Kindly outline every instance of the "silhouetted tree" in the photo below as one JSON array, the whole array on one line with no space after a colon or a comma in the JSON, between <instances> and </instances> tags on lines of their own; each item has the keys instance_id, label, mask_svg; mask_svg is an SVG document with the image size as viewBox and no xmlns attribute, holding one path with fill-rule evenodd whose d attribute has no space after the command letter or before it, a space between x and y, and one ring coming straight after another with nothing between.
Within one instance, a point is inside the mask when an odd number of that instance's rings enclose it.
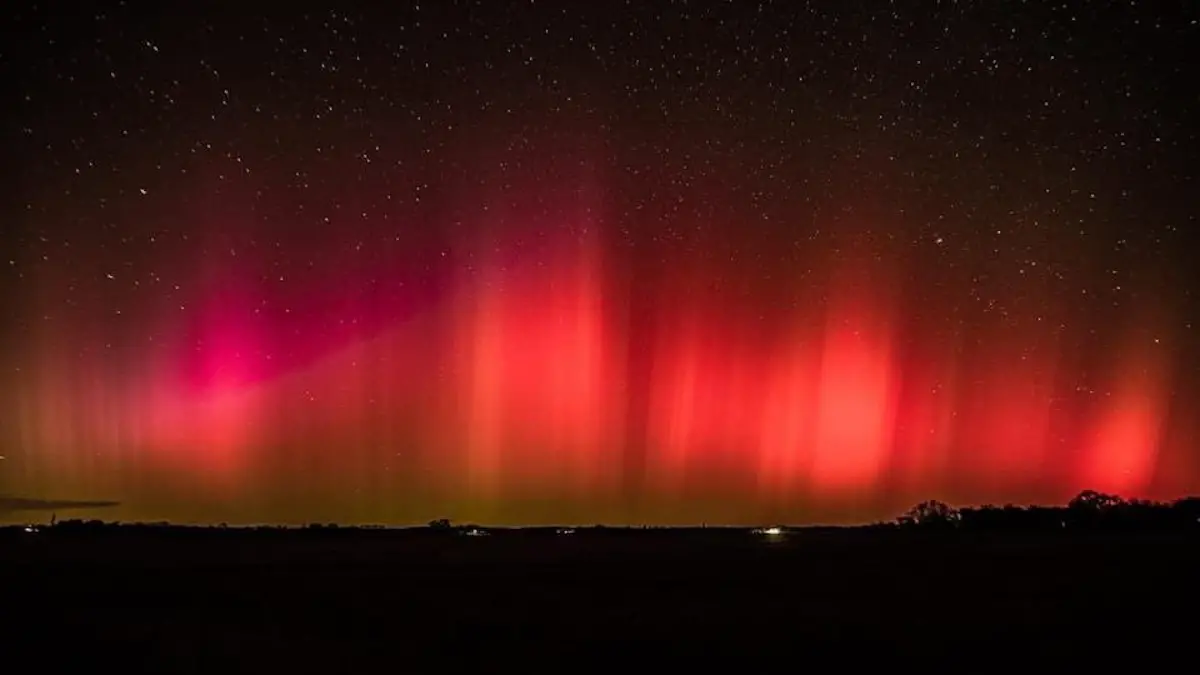
<instances>
[{"instance_id":1,"label":"silhouetted tree","mask_svg":"<svg viewBox=\"0 0 1200 675\"><path fill-rule=\"evenodd\" d=\"M1084 490L1071 500L1068 504L1068 508L1075 511L1100 513L1114 509L1124 505L1124 500L1118 496L1091 490Z\"/></svg>"},{"instance_id":2,"label":"silhouetted tree","mask_svg":"<svg viewBox=\"0 0 1200 675\"><path fill-rule=\"evenodd\" d=\"M1118 524L1124 511L1128 511L1128 506L1124 500L1118 496L1091 490L1084 490L1075 497L1068 503L1066 511L1071 525L1086 528L1111 527Z\"/></svg>"},{"instance_id":3,"label":"silhouetted tree","mask_svg":"<svg viewBox=\"0 0 1200 675\"><path fill-rule=\"evenodd\" d=\"M935 500L929 500L918 504L909 510L899 521L903 524L923 526L949 526L959 522L960 516L958 510L942 502Z\"/></svg>"},{"instance_id":4,"label":"silhouetted tree","mask_svg":"<svg viewBox=\"0 0 1200 675\"><path fill-rule=\"evenodd\" d=\"M433 530L442 531L447 531L453 529L452 522L448 519L436 519L429 522L428 527Z\"/></svg>"}]
</instances>

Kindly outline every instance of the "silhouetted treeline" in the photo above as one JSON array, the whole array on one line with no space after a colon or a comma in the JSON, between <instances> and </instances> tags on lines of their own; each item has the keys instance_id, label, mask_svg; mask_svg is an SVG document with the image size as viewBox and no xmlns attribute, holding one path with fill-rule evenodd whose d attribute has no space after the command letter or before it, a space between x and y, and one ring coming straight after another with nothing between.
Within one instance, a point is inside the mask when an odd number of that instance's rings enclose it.
<instances>
[{"instance_id":1,"label":"silhouetted treeline","mask_svg":"<svg viewBox=\"0 0 1200 675\"><path fill-rule=\"evenodd\" d=\"M479 537L499 535L506 539L517 537L559 537L575 535L599 536L636 534L645 535L663 534L708 536L743 535L750 529L745 527L719 527L609 526L602 525L580 526L490 527L475 524L457 524L447 519L434 520L424 526L342 525L335 523L311 523L303 525L185 525L166 522L111 522L94 519L70 519L44 524L0 526L0 533L39 535L158 535L210 537L308 537L325 539L344 537L385 538L408 537L438 539L445 537Z\"/></svg>"},{"instance_id":2,"label":"silhouetted treeline","mask_svg":"<svg viewBox=\"0 0 1200 675\"><path fill-rule=\"evenodd\" d=\"M897 520L900 526L927 529L1047 531L1052 530L1170 530L1200 528L1200 497L1189 497L1170 502L1159 502L1143 500L1125 500L1118 496L1086 489L1064 506L985 506L956 508L939 501L926 501L915 506Z\"/></svg>"},{"instance_id":3,"label":"silhouetted treeline","mask_svg":"<svg viewBox=\"0 0 1200 675\"><path fill-rule=\"evenodd\" d=\"M421 527L391 527L383 525L341 525L334 523L313 523L302 526L259 525L231 527L223 523L209 526L176 525L168 522L128 523L73 519L59 521L52 518L49 524L0 527L0 534L20 536L42 534L86 535L91 534L161 534L185 536L306 536L334 537L457 536L480 537L494 534L536 536L663 534L712 537L750 533L776 539L802 530L807 533L830 531L866 533L900 529L975 531L1073 531L1086 530L1151 531L1200 529L1200 497L1189 497L1170 502L1127 500L1115 495L1089 490L1082 492L1064 506L1046 506L988 505L958 508L936 500L921 502L893 522L846 528L813 527L789 528L780 526L755 528L735 527L570 526L515 528L489 528L474 524L458 525L447 519L436 519Z\"/></svg>"}]
</instances>

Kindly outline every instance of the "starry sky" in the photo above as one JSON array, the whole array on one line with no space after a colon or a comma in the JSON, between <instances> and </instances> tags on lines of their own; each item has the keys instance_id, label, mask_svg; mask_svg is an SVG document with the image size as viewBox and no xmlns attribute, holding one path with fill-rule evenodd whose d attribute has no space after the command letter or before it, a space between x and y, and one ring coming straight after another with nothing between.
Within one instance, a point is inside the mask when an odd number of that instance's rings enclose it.
<instances>
[{"instance_id":1,"label":"starry sky","mask_svg":"<svg viewBox=\"0 0 1200 675\"><path fill-rule=\"evenodd\" d=\"M1187 65L1200 57L1200 8L1193 3L1007 2L404 2L248 9L244 3L17 3L4 4L0 50L6 178L0 217L0 494L25 499L119 500L104 518L193 522L419 523L442 517L491 523L643 523L864 522L932 497L960 503L1062 502L1083 487L1162 499L1200 490L1200 383L1196 249L1200 92Z\"/></svg>"}]
</instances>

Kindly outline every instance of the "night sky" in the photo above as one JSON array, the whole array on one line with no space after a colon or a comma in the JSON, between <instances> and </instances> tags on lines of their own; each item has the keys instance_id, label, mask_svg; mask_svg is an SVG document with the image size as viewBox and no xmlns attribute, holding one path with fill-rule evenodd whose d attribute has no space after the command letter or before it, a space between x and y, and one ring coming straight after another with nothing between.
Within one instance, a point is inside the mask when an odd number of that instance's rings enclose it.
<instances>
[{"instance_id":1,"label":"night sky","mask_svg":"<svg viewBox=\"0 0 1200 675\"><path fill-rule=\"evenodd\" d=\"M104 518L198 522L421 523L436 517L491 523L649 523L854 522L886 517L932 497L963 504L1061 502L1085 487L1156 499L1200 491L1200 310L1198 165L1200 6L1192 2L427 2L253 13L249 3L4 3L0 48L6 181L0 223L0 496L120 501Z\"/></svg>"}]
</instances>

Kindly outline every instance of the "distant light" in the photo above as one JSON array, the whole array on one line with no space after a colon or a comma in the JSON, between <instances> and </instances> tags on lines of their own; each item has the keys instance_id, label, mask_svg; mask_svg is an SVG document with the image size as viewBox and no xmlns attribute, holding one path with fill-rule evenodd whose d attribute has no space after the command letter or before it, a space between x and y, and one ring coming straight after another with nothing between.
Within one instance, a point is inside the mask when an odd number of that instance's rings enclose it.
<instances>
[{"instance_id":1,"label":"distant light","mask_svg":"<svg viewBox=\"0 0 1200 675\"><path fill-rule=\"evenodd\" d=\"M577 531L572 528L562 528L557 530L557 533L561 535L569 535L573 534Z\"/></svg>"},{"instance_id":2,"label":"distant light","mask_svg":"<svg viewBox=\"0 0 1200 675\"><path fill-rule=\"evenodd\" d=\"M23 528L23 529L25 533L34 533L39 532L37 528L33 526L27 526Z\"/></svg>"},{"instance_id":3,"label":"distant light","mask_svg":"<svg viewBox=\"0 0 1200 675\"><path fill-rule=\"evenodd\" d=\"M465 536L470 536L475 537L484 536L488 535L488 532L484 530L476 528L472 528L464 532Z\"/></svg>"},{"instance_id":4,"label":"distant light","mask_svg":"<svg viewBox=\"0 0 1200 675\"><path fill-rule=\"evenodd\" d=\"M756 529L754 533L770 536L781 536L784 532L783 528L778 526L773 526L771 527Z\"/></svg>"}]
</instances>

